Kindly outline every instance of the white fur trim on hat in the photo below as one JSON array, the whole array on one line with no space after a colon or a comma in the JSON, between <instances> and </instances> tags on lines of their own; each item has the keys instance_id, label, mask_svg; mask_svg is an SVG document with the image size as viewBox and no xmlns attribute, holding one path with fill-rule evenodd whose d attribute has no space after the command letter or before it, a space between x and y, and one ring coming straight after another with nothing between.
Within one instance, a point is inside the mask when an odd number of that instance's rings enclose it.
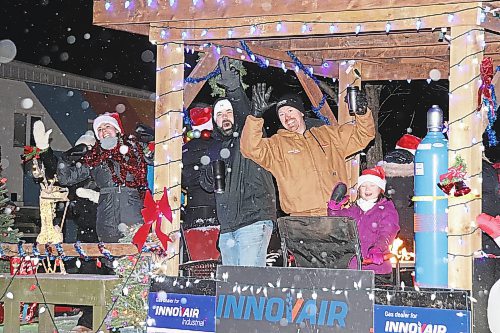
<instances>
[{"instance_id":1,"label":"white fur trim on hat","mask_svg":"<svg viewBox=\"0 0 500 333\"><path fill-rule=\"evenodd\" d=\"M410 152L414 155L415 155L416 151L416 149L412 149L406 148L396 145L395 148L398 149L402 149L406 150Z\"/></svg>"},{"instance_id":2,"label":"white fur trim on hat","mask_svg":"<svg viewBox=\"0 0 500 333\"><path fill-rule=\"evenodd\" d=\"M192 125L192 129L195 130L199 130L200 132L204 130L207 130L212 131L213 129L213 125L212 121L208 121L203 124L197 125Z\"/></svg>"},{"instance_id":3,"label":"white fur trim on hat","mask_svg":"<svg viewBox=\"0 0 500 333\"><path fill-rule=\"evenodd\" d=\"M75 142L75 146L76 146L80 144L85 144L88 146L94 146L96 142L95 135L94 137L94 132L89 130L83 135Z\"/></svg>"},{"instance_id":4,"label":"white fur trim on hat","mask_svg":"<svg viewBox=\"0 0 500 333\"><path fill-rule=\"evenodd\" d=\"M213 112L213 119L216 120L217 113L220 111L225 110L233 110L233 109L232 105L228 99L221 99L214 105Z\"/></svg>"},{"instance_id":5,"label":"white fur trim on hat","mask_svg":"<svg viewBox=\"0 0 500 333\"><path fill-rule=\"evenodd\" d=\"M122 131L119 125L117 120L111 116L107 114L104 114L99 116L94 120L93 125L93 129L96 137L98 137L98 129L100 125L104 123L108 123L115 127L118 132L122 133Z\"/></svg>"},{"instance_id":6,"label":"white fur trim on hat","mask_svg":"<svg viewBox=\"0 0 500 333\"><path fill-rule=\"evenodd\" d=\"M386 180L382 179L379 177L374 175L368 174L367 175L363 175L359 176L358 181L358 187L362 185L365 182L371 182L375 184L384 191L385 191L386 185Z\"/></svg>"}]
</instances>

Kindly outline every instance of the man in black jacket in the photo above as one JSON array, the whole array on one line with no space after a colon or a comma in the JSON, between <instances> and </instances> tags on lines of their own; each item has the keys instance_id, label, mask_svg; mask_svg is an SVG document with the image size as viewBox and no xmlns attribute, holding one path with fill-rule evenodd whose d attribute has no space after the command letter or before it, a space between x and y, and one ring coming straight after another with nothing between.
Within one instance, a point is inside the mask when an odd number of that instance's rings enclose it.
<instances>
[{"instance_id":1,"label":"man in black jacket","mask_svg":"<svg viewBox=\"0 0 500 333\"><path fill-rule=\"evenodd\" d=\"M202 168L201 187L210 192L215 192L217 215L221 228L219 243L223 264L237 266L265 266L265 259L276 216L276 204L275 189L271 174L249 159L244 158L240 151L240 138L239 133L242 129L246 118L250 113L250 103L241 86L239 74L235 69L231 67L227 58L223 58L219 62L221 77L218 83L225 88L227 98L218 100L214 105L214 144L209 148L208 156L213 163L206 163ZM225 165L225 173L221 176L226 179L223 188L217 191L216 187L218 179L214 176L213 162L222 160Z\"/></svg>"}]
</instances>

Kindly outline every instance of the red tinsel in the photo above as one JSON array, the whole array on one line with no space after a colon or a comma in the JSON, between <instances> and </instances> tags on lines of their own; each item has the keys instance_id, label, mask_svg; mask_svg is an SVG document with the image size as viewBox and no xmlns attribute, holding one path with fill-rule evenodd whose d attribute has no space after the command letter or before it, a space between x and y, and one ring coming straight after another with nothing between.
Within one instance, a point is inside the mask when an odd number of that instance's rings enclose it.
<instances>
[{"instance_id":1,"label":"red tinsel","mask_svg":"<svg viewBox=\"0 0 500 333\"><path fill-rule=\"evenodd\" d=\"M146 174L147 170L143 152L141 148L137 146L135 140L130 139L125 141L121 137L117 146L110 150L102 149L98 144L94 146L92 150L87 153L84 158L85 163L91 167L96 167L103 164L107 165L111 173L113 181L116 185L125 186L130 188L134 188L142 190L147 187L147 181ZM128 147L128 153L124 154L120 153L120 146L124 145ZM119 175L115 172L114 163L119 163ZM133 176L133 181L127 181L127 173Z\"/></svg>"},{"instance_id":2,"label":"red tinsel","mask_svg":"<svg viewBox=\"0 0 500 333\"><path fill-rule=\"evenodd\" d=\"M490 102L493 107L494 104L492 99L491 88L491 83L494 75L493 60L491 57L485 57L482 61L480 67L480 72L482 83L479 88L478 95L478 111L481 107L483 97ZM495 110L492 111L495 112Z\"/></svg>"}]
</instances>

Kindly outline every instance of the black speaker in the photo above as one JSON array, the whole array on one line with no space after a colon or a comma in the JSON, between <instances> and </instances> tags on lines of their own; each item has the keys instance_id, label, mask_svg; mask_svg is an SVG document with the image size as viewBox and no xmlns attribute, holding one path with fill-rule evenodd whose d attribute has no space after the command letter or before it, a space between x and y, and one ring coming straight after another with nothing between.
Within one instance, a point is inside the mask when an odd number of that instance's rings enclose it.
<instances>
[{"instance_id":1,"label":"black speaker","mask_svg":"<svg viewBox=\"0 0 500 333\"><path fill-rule=\"evenodd\" d=\"M349 263L355 255L357 262L357 267L360 271L362 261L360 245L356 221L350 218L344 217L305 217L290 216L278 218L278 226L281 239L281 245L285 257L288 253L293 254L297 267L344 269L348 268ZM284 266L287 266L287 260L284 260Z\"/></svg>"}]
</instances>

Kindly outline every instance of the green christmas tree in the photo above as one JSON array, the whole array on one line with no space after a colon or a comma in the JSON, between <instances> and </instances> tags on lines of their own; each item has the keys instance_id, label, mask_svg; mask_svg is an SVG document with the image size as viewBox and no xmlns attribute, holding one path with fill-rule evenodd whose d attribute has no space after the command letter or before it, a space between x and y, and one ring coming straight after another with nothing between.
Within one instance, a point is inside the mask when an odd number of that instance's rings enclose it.
<instances>
[{"instance_id":1,"label":"green christmas tree","mask_svg":"<svg viewBox=\"0 0 500 333\"><path fill-rule=\"evenodd\" d=\"M14 229L14 218L13 211L15 208L9 202L8 192L5 178L1 178L0 181L0 243L15 243L19 242L19 238L22 237L22 233L18 229Z\"/></svg>"},{"instance_id":2,"label":"green christmas tree","mask_svg":"<svg viewBox=\"0 0 500 333\"><path fill-rule=\"evenodd\" d=\"M8 179L1 177L1 173L2 169L0 164L0 247L2 243L15 243L19 242L19 238L22 237L22 233L18 229L14 229L14 225L13 206L9 204L9 198L6 183ZM10 271L10 265L8 260L0 260L0 272L4 273Z\"/></svg>"}]
</instances>

